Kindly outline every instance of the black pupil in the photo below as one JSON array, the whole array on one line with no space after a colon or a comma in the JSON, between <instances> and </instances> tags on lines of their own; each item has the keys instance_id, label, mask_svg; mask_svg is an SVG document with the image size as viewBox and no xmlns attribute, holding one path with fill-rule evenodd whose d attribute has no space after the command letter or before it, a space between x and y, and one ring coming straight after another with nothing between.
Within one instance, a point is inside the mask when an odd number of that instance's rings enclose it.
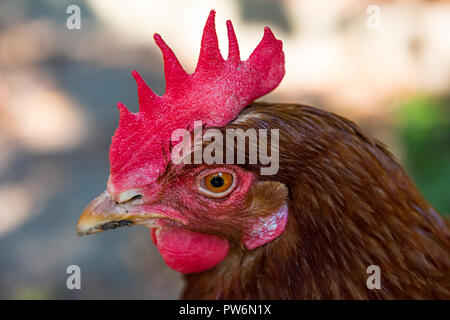
<instances>
[{"instance_id":1,"label":"black pupil","mask_svg":"<svg viewBox=\"0 0 450 320\"><path fill-rule=\"evenodd\" d=\"M219 188L223 186L225 182L223 178L219 176L215 176L211 178L210 182L211 186L215 188Z\"/></svg>"}]
</instances>

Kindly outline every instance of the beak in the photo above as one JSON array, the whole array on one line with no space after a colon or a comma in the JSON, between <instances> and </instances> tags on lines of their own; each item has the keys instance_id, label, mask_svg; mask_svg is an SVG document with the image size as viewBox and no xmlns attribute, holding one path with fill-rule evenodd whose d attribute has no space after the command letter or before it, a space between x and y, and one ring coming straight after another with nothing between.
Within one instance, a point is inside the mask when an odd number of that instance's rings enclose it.
<instances>
[{"instance_id":1,"label":"beak","mask_svg":"<svg viewBox=\"0 0 450 320\"><path fill-rule=\"evenodd\" d=\"M77 226L77 232L78 236L96 233L125 226L131 226L141 224L151 226L152 221L156 218L160 218L165 217L159 214L154 214L144 213L139 215L137 214L130 214L126 204L119 204L113 201L109 193L106 191L95 199L85 208L80 217Z\"/></svg>"}]
</instances>

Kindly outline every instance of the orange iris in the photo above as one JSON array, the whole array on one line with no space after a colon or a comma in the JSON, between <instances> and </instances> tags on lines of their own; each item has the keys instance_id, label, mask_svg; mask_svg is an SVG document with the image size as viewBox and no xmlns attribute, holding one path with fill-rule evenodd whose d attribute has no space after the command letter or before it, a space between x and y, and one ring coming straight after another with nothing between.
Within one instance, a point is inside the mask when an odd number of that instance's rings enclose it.
<instances>
[{"instance_id":1,"label":"orange iris","mask_svg":"<svg viewBox=\"0 0 450 320\"><path fill-rule=\"evenodd\" d=\"M231 174L223 172L219 172L219 173L212 174L205 177L205 182L206 188L210 191L214 193L220 193L224 192L230 188L233 182L233 177Z\"/></svg>"}]
</instances>

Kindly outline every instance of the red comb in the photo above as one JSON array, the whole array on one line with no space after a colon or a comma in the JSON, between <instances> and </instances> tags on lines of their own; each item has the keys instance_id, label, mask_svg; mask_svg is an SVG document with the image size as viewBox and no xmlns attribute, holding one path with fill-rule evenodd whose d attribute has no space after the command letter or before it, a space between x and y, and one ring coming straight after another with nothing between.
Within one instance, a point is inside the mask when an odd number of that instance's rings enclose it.
<instances>
[{"instance_id":1,"label":"red comb","mask_svg":"<svg viewBox=\"0 0 450 320\"><path fill-rule=\"evenodd\" d=\"M221 127L236 118L242 109L254 100L268 93L278 85L284 76L284 57L281 41L276 39L270 29L266 27L261 41L247 61L241 61L236 37L231 22L227 21L229 44L229 53L227 61L222 58L215 29L215 12L211 11L205 26L202 38L200 54L195 72L191 75L185 72L172 50L168 47L159 34L154 34L154 40L163 53L166 90L163 96L156 95L146 84L136 71L131 72L138 85L139 113L132 114L119 102L120 118L119 126L113 137L110 151L111 179L116 180L125 173L137 170L145 170L147 178L141 183L149 183L161 173L170 158L169 150L171 134L176 129L192 129L194 121L200 121L208 127Z\"/></svg>"}]
</instances>

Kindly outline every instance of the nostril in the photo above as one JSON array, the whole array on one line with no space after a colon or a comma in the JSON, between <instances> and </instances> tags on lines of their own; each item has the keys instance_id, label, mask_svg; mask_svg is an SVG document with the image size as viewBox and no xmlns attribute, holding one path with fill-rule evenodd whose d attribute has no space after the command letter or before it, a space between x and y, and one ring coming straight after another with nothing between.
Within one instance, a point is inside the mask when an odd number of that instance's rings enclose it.
<instances>
[{"instance_id":1,"label":"nostril","mask_svg":"<svg viewBox=\"0 0 450 320\"><path fill-rule=\"evenodd\" d=\"M130 201L137 200L142 198L142 195L138 194L139 195L136 195L129 200Z\"/></svg>"},{"instance_id":2,"label":"nostril","mask_svg":"<svg viewBox=\"0 0 450 320\"><path fill-rule=\"evenodd\" d=\"M140 190L134 189L130 190L127 190L122 192L116 196L113 196L113 201L118 204L122 204L124 203L133 201L142 198L142 196L139 191Z\"/></svg>"}]
</instances>

